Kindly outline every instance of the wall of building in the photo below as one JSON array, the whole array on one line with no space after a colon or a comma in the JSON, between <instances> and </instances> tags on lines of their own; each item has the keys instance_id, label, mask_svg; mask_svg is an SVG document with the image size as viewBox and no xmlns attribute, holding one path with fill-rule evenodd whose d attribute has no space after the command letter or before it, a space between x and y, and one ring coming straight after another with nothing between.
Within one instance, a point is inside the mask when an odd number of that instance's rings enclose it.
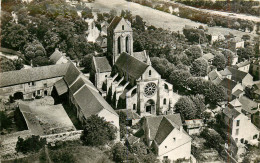
<instances>
[{"instance_id":1,"label":"wall of building","mask_svg":"<svg viewBox=\"0 0 260 163\"><path fill-rule=\"evenodd\" d=\"M1 96L12 96L17 92L22 92L24 96L24 99L30 99L36 96L43 96L45 95L45 91L47 91L47 95L51 95L51 93L53 86L56 82L62 78L63 77L55 77L57 78L46 79L38 81L34 81L34 85L32 82L28 83L25 83L11 86L5 87L0 88L0 92Z\"/></svg>"},{"instance_id":2,"label":"wall of building","mask_svg":"<svg viewBox=\"0 0 260 163\"><path fill-rule=\"evenodd\" d=\"M190 158L191 150L191 140L188 135L186 135L182 132L175 128L159 146L158 149L158 156L160 160L163 160L164 156L168 156L168 159L173 160L175 160L183 158L188 159ZM174 139L175 137L175 141Z\"/></svg>"}]
</instances>

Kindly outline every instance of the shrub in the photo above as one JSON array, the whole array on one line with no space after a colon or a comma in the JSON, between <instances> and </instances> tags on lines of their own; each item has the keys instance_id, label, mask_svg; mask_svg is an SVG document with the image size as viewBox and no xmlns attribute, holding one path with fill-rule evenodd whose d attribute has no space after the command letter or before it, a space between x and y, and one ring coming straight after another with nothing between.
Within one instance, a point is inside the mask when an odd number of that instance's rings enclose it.
<instances>
[{"instance_id":1,"label":"shrub","mask_svg":"<svg viewBox=\"0 0 260 163\"><path fill-rule=\"evenodd\" d=\"M7 129L11 126L12 122L11 123L10 117L9 119L5 112L1 111L0 112L0 131L4 130L2 129Z\"/></svg>"},{"instance_id":2,"label":"shrub","mask_svg":"<svg viewBox=\"0 0 260 163\"><path fill-rule=\"evenodd\" d=\"M61 151L53 153L52 152L51 157L52 161L56 163L71 163L75 162L75 158L74 158L73 154L72 154L68 151Z\"/></svg>"},{"instance_id":3,"label":"shrub","mask_svg":"<svg viewBox=\"0 0 260 163\"><path fill-rule=\"evenodd\" d=\"M24 139L20 137L18 137L18 142L17 140L16 148L15 148L17 152L21 152L25 154L25 153L32 152L38 152L46 143L46 139L39 138L41 137L39 136L32 135L32 136L26 139Z\"/></svg>"}]
</instances>

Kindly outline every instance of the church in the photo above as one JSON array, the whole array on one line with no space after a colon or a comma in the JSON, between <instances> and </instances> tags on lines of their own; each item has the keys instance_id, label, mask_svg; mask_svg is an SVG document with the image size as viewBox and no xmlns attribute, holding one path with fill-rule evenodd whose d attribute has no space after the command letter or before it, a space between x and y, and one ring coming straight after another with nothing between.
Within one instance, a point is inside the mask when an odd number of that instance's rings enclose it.
<instances>
[{"instance_id":1,"label":"church","mask_svg":"<svg viewBox=\"0 0 260 163\"><path fill-rule=\"evenodd\" d=\"M111 57L106 56L104 57L93 57L92 64L92 71L91 69L90 77L104 98L110 98L112 104L115 109L130 109L142 116L150 115L169 114L173 112L173 106L172 102L173 96L173 85L162 79L160 74L152 67L150 59L145 50L140 52L133 52L133 31L130 22L120 17L115 17L107 29L107 48L108 54L112 54Z\"/></svg>"}]
</instances>

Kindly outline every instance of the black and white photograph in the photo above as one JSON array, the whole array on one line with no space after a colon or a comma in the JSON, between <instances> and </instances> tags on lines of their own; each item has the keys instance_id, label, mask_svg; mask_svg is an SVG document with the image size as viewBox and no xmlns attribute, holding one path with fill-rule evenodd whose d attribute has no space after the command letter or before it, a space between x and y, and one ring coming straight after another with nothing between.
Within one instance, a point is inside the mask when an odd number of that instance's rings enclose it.
<instances>
[{"instance_id":1,"label":"black and white photograph","mask_svg":"<svg viewBox=\"0 0 260 163\"><path fill-rule=\"evenodd\" d=\"M1 0L0 42L0 163L260 163L260 0Z\"/></svg>"}]
</instances>

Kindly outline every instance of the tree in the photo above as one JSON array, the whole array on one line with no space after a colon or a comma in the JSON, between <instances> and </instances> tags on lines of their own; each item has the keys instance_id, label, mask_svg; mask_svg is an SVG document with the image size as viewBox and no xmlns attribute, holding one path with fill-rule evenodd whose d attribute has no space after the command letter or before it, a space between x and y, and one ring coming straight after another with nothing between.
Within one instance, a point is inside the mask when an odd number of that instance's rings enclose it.
<instances>
[{"instance_id":1,"label":"tree","mask_svg":"<svg viewBox=\"0 0 260 163\"><path fill-rule=\"evenodd\" d=\"M251 38L250 35L246 34L242 36L242 39L245 41L251 40L249 39Z\"/></svg>"},{"instance_id":2,"label":"tree","mask_svg":"<svg viewBox=\"0 0 260 163\"><path fill-rule=\"evenodd\" d=\"M195 42L199 43L199 44L208 42L208 40L206 36L204 31L199 29L189 28L184 28L183 31L183 33L187 39L191 42Z\"/></svg>"},{"instance_id":3,"label":"tree","mask_svg":"<svg viewBox=\"0 0 260 163\"><path fill-rule=\"evenodd\" d=\"M137 159L128 149L128 148L120 143L116 143L112 148L110 152L111 152L111 159L117 163L122 163L127 162L132 163L136 163L139 162L135 159Z\"/></svg>"},{"instance_id":4,"label":"tree","mask_svg":"<svg viewBox=\"0 0 260 163\"><path fill-rule=\"evenodd\" d=\"M187 96L184 96L180 98L175 105L175 110L178 114L179 112L185 120L188 120L196 118L196 116L197 110L193 101Z\"/></svg>"},{"instance_id":5,"label":"tree","mask_svg":"<svg viewBox=\"0 0 260 163\"><path fill-rule=\"evenodd\" d=\"M94 17L92 13L92 10L90 8L86 7L85 7L81 13L82 14L82 18L86 19L90 18L88 19L92 19Z\"/></svg>"},{"instance_id":6,"label":"tree","mask_svg":"<svg viewBox=\"0 0 260 163\"><path fill-rule=\"evenodd\" d=\"M30 61L37 57L42 56L42 57L46 56L46 52L44 48L41 43L37 40L35 40L32 42L27 44L24 49L25 58Z\"/></svg>"},{"instance_id":7,"label":"tree","mask_svg":"<svg viewBox=\"0 0 260 163\"><path fill-rule=\"evenodd\" d=\"M222 52L226 59L226 64L227 66L231 66L234 60L235 56L233 52L227 49Z\"/></svg>"},{"instance_id":8,"label":"tree","mask_svg":"<svg viewBox=\"0 0 260 163\"><path fill-rule=\"evenodd\" d=\"M38 56L36 57L32 60L33 66L37 67L38 66L44 66L54 64L45 56Z\"/></svg>"},{"instance_id":9,"label":"tree","mask_svg":"<svg viewBox=\"0 0 260 163\"><path fill-rule=\"evenodd\" d=\"M248 59L255 56L255 52L253 48L254 47L249 47L251 46L245 48L241 48L237 49L237 55L239 56L238 60L239 58L239 62L243 61L244 59Z\"/></svg>"},{"instance_id":10,"label":"tree","mask_svg":"<svg viewBox=\"0 0 260 163\"><path fill-rule=\"evenodd\" d=\"M178 88L176 89L183 89L187 87L187 81L189 77L190 79L191 75L188 71L178 70L176 70L172 72L169 78L170 82L176 87Z\"/></svg>"},{"instance_id":11,"label":"tree","mask_svg":"<svg viewBox=\"0 0 260 163\"><path fill-rule=\"evenodd\" d=\"M202 118L203 114L203 113L206 109L204 96L202 95L197 95L193 96L190 96L190 97L194 104L196 109L196 118Z\"/></svg>"},{"instance_id":12,"label":"tree","mask_svg":"<svg viewBox=\"0 0 260 163\"><path fill-rule=\"evenodd\" d=\"M92 62L93 56L94 55L91 54L84 56L82 60L80 62L80 66L83 67L84 67L84 71L88 73L89 72L91 71Z\"/></svg>"},{"instance_id":13,"label":"tree","mask_svg":"<svg viewBox=\"0 0 260 163\"><path fill-rule=\"evenodd\" d=\"M0 57L0 64L1 62L0 67L0 72L3 72L16 70L16 68L13 61L5 57Z\"/></svg>"},{"instance_id":14,"label":"tree","mask_svg":"<svg viewBox=\"0 0 260 163\"><path fill-rule=\"evenodd\" d=\"M10 23L10 25L6 26L7 27L3 29L1 35L2 35L1 44L3 47L10 48L14 50L21 50L26 43L30 40L30 35L25 26L22 26L24 25L14 23Z\"/></svg>"},{"instance_id":15,"label":"tree","mask_svg":"<svg viewBox=\"0 0 260 163\"><path fill-rule=\"evenodd\" d=\"M72 153L68 151L58 151L54 153L53 151L50 155L53 162L58 163L72 163L76 161Z\"/></svg>"},{"instance_id":16,"label":"tree","mask_svg":"<svg viewBox=\"0 0 260 163\"><path fill-rule=\"evenodd\" d=\"M18 140L16 144L16 148L15 148L17 152L21 152L25 154L29 152L37 152L42 148L43 148L46 143L46 139L44 138L40 138L40 136L38 136L32 135L32 136L26 139L24 139L20 137L18 137Z\"/></svg>"},{"instance_id":17,"label":"tree","mask_svg":"<svg viewBox=\"0 0 260 163\"><path fill-rule=\"evenodd\" d=\"M203 53L201 47L199 46L194 45L192 46L188 49L185 51L185 54L189 57L191 62L192 62L196 59L197 59L202 56Z\"/></svg>"},{"instance_id":18,"label":"tree","mask_svg":"<svg viewBox=\"0 0 260 163\"><path fill-rule=\"evenodd\" d=\"M202 76L203 77L207 75L207 71L208 65L207 61L201 58L196 60L192 63L192 65L190 71L192 75L200 77Z\"/></svg>"},{"instance_id":19,"label":"tree","mask_svg":"<svg viewBox=\"0 0 260 163\"><path fill-rule=\"evenodd\" d=\"M117 130L115 126L114 126L109 122L108 122L102 117L100 117L96 115L92 115L86 120L86 124L84 125L84 129L82 135L81 134L81 139L85 145L94 146L98 146L107 144L108 142L113 140L116 138L116 134Z\"/></svg>"},{"instance_id":20,"label":"tree","mask_svg":"<svg viewBox=\"0 0 260 163\"><path fill-rule=\"evenodd\" d=\"M219 53L221 54L217 54L214 58L212 62L212 65L216 66L218 70L223 70L225 68L226 64L226 60L223 54Z\"/></svg>"}]
</instances>

